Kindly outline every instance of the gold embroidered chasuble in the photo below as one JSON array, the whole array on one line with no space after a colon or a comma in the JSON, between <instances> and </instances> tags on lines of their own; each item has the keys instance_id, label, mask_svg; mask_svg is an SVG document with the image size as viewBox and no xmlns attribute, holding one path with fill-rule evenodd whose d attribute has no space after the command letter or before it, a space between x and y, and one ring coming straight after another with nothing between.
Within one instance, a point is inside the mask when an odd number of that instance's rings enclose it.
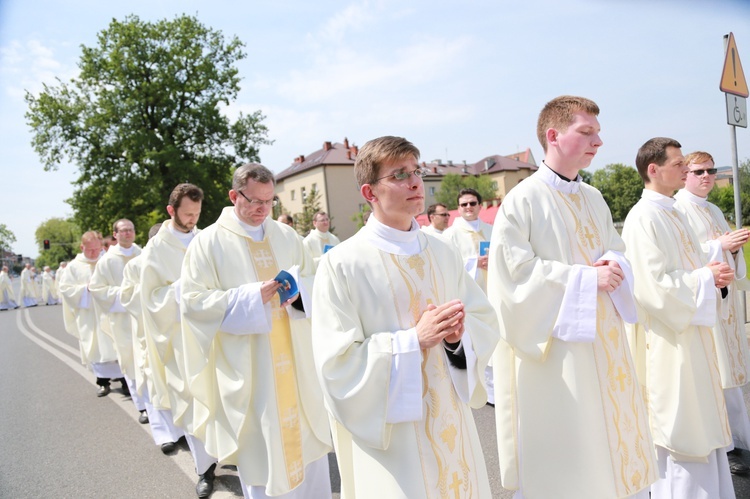
<instances>
[{"instance_id":1,"label":"gold embroidered chasuble","mask_svg":"<svg viewBox=\"0 0 750 499\"><path fill-rule=\"evenodd\" d=\"M552 336L563 301L575 265L590 267L609 250L623 252L624 246L613 226L609 211L599 192L585 184L559 189L533 176L512 191L502 205L493 227L488 294L498 313L503 338L494 356L498 443L503 486L510 489L521 488L525 498L624 498L647 488L657 477L656 461L649 432L647 415L628 347L623 321L608 293L597 290L595 316L596 334L592 343L563 341Z\"/></svg>"},{"instance_id":2,"label":"gold embroidered chasuble","mask_svg":"<svg viewBox=\"0 0 750 499\"><path fill-rule=\"evenodd\" d=\"M750 372L748 345L744 322L741 317L741 295L738 291L738 287L747 282L744 275L739 275L735 272L735 281L727 287L728 295L723 299L717 296L717 322L713 329L715 344L723 388L740 387L747 383ZM704 242L716 239L731 230L719 208L709 202L702 206L694 202L680 191L676 197L675 208L683 213L700 241ZM723 260L736 269L734 257L729 250L722 252ZM739 258L744 258L740 252Z\"/></svg>"},{"instance_id":3,"label":"gold embroidered chasuble","mask_svg":"<svg viewBox=\"0 0 750 499\"><path fill-rule=\"evenodd\" d=\"M81 252L68 265L59 285L60 293L63 299L63 310L67 331L79 339L82 359L83 364L112 362L118 360L113 340L101 330L98 315L94 307L93 298L89 294L88 308L80 308L81 299L85 292L95 268L97 262L89 262Z\"/></svg>"},{"instance_id":4,"label":"gold embroidered chasuble","mask_svg":"<svg viewBox=\"0 0 750 499\"><path fill-rule=\"evenodd\" d=\"M324 253L326 244L327 245L335 246L341 243L338 237L329 231L325 233L322 233L316 229L312 229L309 234L305 237L303 241L305 249L310 253L316 265L319 262L320 258Z\"/></svg>"},{"instance_id":5,"label":"gold embroidered chasuble","mask_svg":"<svg viewBox=\"0 0 750 499\"><path fill-rule=\"evenodd\" d=\"M342 480L342 494L349 498L482 498L491 496L483 455L469 404L460 399L442 344L421 352L422 420L395 423L386 422L392 357L391 332L407 330L415 326L429 304L439 305L456 298L463 299L467 316L466 333L477 356L477 365L471 366L474 385L469 387L470 405L479 408L487 399L482 382L484 369L497 339L496 319L482 291L464 270L462 262L450 243L419 231L420 240L428 246L415 256L396 255L373 247L361 232L322 258L318 271L314 295L313 335L316 360L328 407L332 411L334 439ZM458 378L466 381L465 370Z\"/></svg>"},{"instance_id":6,"label":"gold embroidered chasuble","mask_svg":"<svg viewBox=\"0 0 750 499\"><path fill-rule=\"evenodd\" d=\"M713 335L710 327L690 325L696 314L701 269L706 264L698 239L684 216L673 207L673 199L646 190L626 218L623 234L628 249L626 253L633 266L639 322L629 333L630 344L638 369L638 378L646 393L651 430L654 443L668 450L676 460L705 462L707 455L715 449L729 445L731 440ZM704 291L719 294L712 284Z\"/></svg>"},{"instance_id":7,"label":"gold embroidered chasuble","mask_svg":"<svg viewBox=\"0 0 750 499\"><path fill-rule=\"evenodd\" d=\"M229 305L229 291L245 284L272 279L280 271L299 265L302 285L312 287L313 264L300 239L292 228L269 219L264 220L265 238L254 243L234 218L228 206L216 222L196 236L186 254L181 282L183 313L182 333L188 382L195 401L193 433L205 443L207 452L223 462L235 464L247 485L264 486L268 495L279 495L305 486L304 469L310 463L325 456L331 449L329 424L313 365L309 319L290 320L285 309L280 309L278 295L270 301L272 328L269 333L250 331L234 334L221 330Z\"/></svg>"},{"instance_id":8,"label":"gold embroidered chasuble","mask_svg":"<svg viewBox=\"0 0 750 499\"><path fill-rule=\"evenodd\" d=\"M141 248L134 244L132 254L127 256L121 252L121 246L117 245L110 248L98 261L90 282L89 287L99 318L101 329L113 340L119 365L122 371L130 380L135 380L135 367L133 357L133 331L131 317L127 312L109 312L113 305L121 288L124 267L128 262L141 253Z\"/></svg>"}]
</instances>

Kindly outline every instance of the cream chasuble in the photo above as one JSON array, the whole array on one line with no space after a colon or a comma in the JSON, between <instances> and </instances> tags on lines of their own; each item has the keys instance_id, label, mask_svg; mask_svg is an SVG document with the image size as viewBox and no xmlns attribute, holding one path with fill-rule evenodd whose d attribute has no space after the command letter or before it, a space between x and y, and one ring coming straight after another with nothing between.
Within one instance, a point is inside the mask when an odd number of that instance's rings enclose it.
<instances>
[{"instance_id":1,"label":"cream chasuble","mask_svg":"<svg viewBox=\"0 0 750 499\"><path fill-rule=\"evenodd\" d=\"M472 275L483 291L487 291L487 271L476 267L477 262L476 260L479 255L479 246L481 241L490 241L493 226L477 219L479 229L475 231L471 224L460 217L456 217L451 226L443 232L443 236L451 240L458 248L466 268Z\"/></svg>"},{"instance_id":2,"label":"cream chasuble","mask_svg":"<svg viewBox=\"0 0 750 499\"><path fill-rule=\"evenodd\" d=\"M63 307L64 319L67 332L79 339L83 364L114 362L118 359L113 340L102 331L99 322L99 318L94 306L91 295L87 288L97 262L86 259L83 253L79 253L74 260L69 263L59 283L60 294L63 300Z\"/></svg>"},{"instance_id":3,"label":"cream chasuble","mask_svg":"<svg viewBox=\"0 0 750 499\"><path fill-rule=\"evenodd\" d=\"M226 207L216 222L198 235L187 250L182 273L182 327L187 373L192 393L196 400L193 433L205 443L207 452L223 462L235 464L247 485L264 486L268 495L280 495L304 485L304 469L310 463L324 456L331 450L330 429L313 365L309 319L289 320L287 309L281 309L277 295L250 320L265 324L264 309L270 317L269 329L257 330L246 324L225 331L225 319L253 308L237 296L241 287L272 279L281 270L288 270L296 264L300 267L301 286L311 286L314 264L294 229L267 218L262 225L266 237L255 243L233 215L233 207Z\"/></svg>"},{"instance_id":4,"label":"cream chasuble","mask_svg":"<svg viewBox=\"0 0 750 499\"><path fill-rule=\"evenodd\" d=\"M470 278L451 243L413 228L422 250L412 255L397 254L376 247L370 242L372 217L367 226L321 259L314 290L313 343L318 374L333 420L334 438L342 481L342 496L351 499L384 498L487 498L491 497L484 459L470 408L483 406L486 400L483 373L498 337L496 317L483 292ZM389 385L394 382L394 334L413 329L429 304L438 305L457 298L463 300L466 315L463 347L471 349L473 361L465 371L450 367L442 343L421 353L421 388L402 398L421 407L421 417L397 423L390 423Z\"/></svg>"},{"instance_id":5,"label":"cream chasuble","mask_svg":"<svg viewBox=\"0 0 750 499\"><path fill-rule=\"evenodd\" d=\"M148 356L148 364L151 370L147 380L152 405L158 410L170 410L175 424L187 430L192 416L192 398L183 372L182 341L180 330L180 309L175 292L175 287L180 278L182 263L187 248L181 240L170 231L171 219L163 222L158 233L150 239L142 254L141 286L140 291L143 320Z\"/></svg>"},{"instance_id":6,"label":"cream chasuble","mask_svg":"<svg viewBox=\"0 0 750 499\"><path fill-rule=\"evenodd\" d=\"M146 377L151 374L148 365L145 333L143 329L142 310L140 291L140 275L142 268L142 257L138 255L130 260L123 269L123 277L120 292L121 305L126 309L131 318L132 336L133 362L135 378L136 390L139 396L144 396L143 388L146 384Z\"/></svg>"},{"instance_id":7,"label":"cream chasuble","mask_svg":"<svg viewBox=\"0 0 750 499\"><path fill-rule=\"evenodd\" d=\"M12 286L12 282L7 272L0 271L0 310L5 310L17 308L18 306Z\"/></svg>"},{"instance_id":8,"label":"cream chasuble","mask_svg":"<svg viewBox=\"0 0 750 499\"><path fill-rule=\"evenodd\" d=\"M50 271L45 271L42 275L42 302L48 305L54 305L58 303L58 297L57 288L55 280Z\"/></svg>"},{"instance_id":9,"label":"cream chasuble","mask_svg":"<svg viewBox=\"0 0 750 499\"><path fill-rule=\"evenodd\" d=\"M312 229L309 234L305 237L303 241L305 249L310 253L316 266L324 253L326 245L334 246L340 244L339 238L329 231L325 233L323 233L316 229Z\"/></svg>"},{"instance_id":10,"label":"cream chasuble","mask_svg":"<svg viewBox=\"0 0 750 499\"><path fill-rule=\"evenodd\" d=\"M735 281L727 287L728 295L723 299L717 298L718 309L717 322L713 329L716 349L723 388L740 387L747 383L750 372L748 345L744 322L740 316L741 306L741 294L737 291L742 281L746 281L746 270L741 249L736 258L727 250L722 252L721 258L735 269ZM717 206L683 189L675 195L675 208L683 213L701 243L715 240L726 232L731 230L722 213Z\"/></svg>"},{"instance_id":11,"label":"cream chasuble","mask_svg":"<svg viewBox=\"0 0 750 499\"><path fill-rule=\"evenodd\" d=\"M714 310L713 299L719 293L714 286L710 270L704 268L705 263L700 244L685 217L674 208L674 200L644 188L641 200L632 208L625 221L623 236L628 249L626 253L633 266L639 322L629 333L630 345L638 367L638 379L645 389L654 444L669 450L676 461L704 461L712 450L730 445L731 438L711 326L693 324L712 322ZM707 301L710 306L701 312L700 304Z\"/></svg>"},{"instance_id":12,"label":"cream chasuble","mask_svg":"<svg viewBox=\"0 0 750 499\"><path fill-rule=\"evenodd\" d=\"M24 307L28 307L37 305L37 297L34 289L33 276L30 269L25 268L21 271L20 278L20 287L18 295L19 301Z\"/></svg>"},{"instance_id":13,"label":"cream chasuble","mask_svg":"<svg viewBox=\"0 0 750 499\"><path fill-rule=\"evenodd\" d=\"M590 266L602 258L627 265L621 253L625 246L614 228L608 207L597 190L579 181L566 182L545 166L510 192L498 211L492 234L488 295L498 314L502 339L494 356L497 431L502 484L507 489L520 489L525 499L542 498L624 498L642 491L657 479L657 466L646 413L627 342L623 320L610 293L597 291L596 271ZM624 281L615 293L625 293L630 304L631 321L635 319L629 281Z\"/></svg>"},{"instance_id":14,"label":"cream chasuble","mask_svg":"<svg viewBox=\"0 0 750 499\"><path fill-rule=\"evenodd\" d=\"M118 362L123 373L131 380L135 380L135 370L133 356L133 333L131 317L122 306L120 296L124 267L130 260L141 253L141 248L134 244L131 248L130 254L125 254L122 248L118 245L112 246L98 261L89 285L89 289L94 300L94 305L99 315L99 322L102 330L114 341Z\"/></svg>"}]
</instances>

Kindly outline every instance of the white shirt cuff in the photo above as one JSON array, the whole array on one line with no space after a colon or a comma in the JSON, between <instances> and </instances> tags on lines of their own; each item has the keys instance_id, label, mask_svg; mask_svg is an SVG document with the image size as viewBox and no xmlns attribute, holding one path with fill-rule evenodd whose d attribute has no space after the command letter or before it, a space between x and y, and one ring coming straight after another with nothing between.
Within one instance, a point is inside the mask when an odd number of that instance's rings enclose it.
<instances>
[{"instance_id":1,"label":"white shirt cuff","mask_svg":"<svg viewBox=\"0 0 750 499\"><path fill-rule=\"evenodd\" d=\"M708 268L704 267L697 270L696 273L699 279L699 283L696 295L696 302L697 308L695 314L690 322L690 325L697 326L704 326L713 327L716 322L716 298L717 290L712 271Z\"/></svg>"},{"instance_id":2,"label":"white shirt cuff","mask_svg":"<svg viewBox=\"0 0 750 499\"><path fill-rule=\"evenodd\" d=\"M421 366L422 358L415 327L408 330L403 330L392 333L392 345L393 357L391 367L391 375L388 398L386 422L391 424L421 420L423 407Z\"/></svg>"},{"instance_id":3,"label":"white shirt cuff","mask_svg":"<svg viewBox=\"0 0 750 499\"><path fill-rule=\"evenodd\" d=\"M231 289L228 293L229 303L222 323L220 327L221 331L234 335L257 334L268 334L272 328L271 307L270 303L263 304L260 289L263 282L253 282Z\"/></svg>"},{"instance_id":4,"label":"white shirt cuff","mask_svg":"<svg viewBox=\"0 0 750 499\"><path fill-rule=\"evenodd\" d=\"M597 270L593 267L576 264L572 266L558 315L553 331L552 336L561 340L571 342L593 342L596 336L596 306L597 280Z\"/></svg>"},{"instance_id":5,"label":"white shirt cuff","mask_svg":"<svg viewBox=\"0 0 750 499\"><path fill-rule=\"evenodd\" d=\"M611 260L618 263L624 275L624 280L615 290L609 293L615 307L623 320L630 324L634 324L638 322L637 317L637 311L634 296L634 279L631 265L622 253L613 251L607 251L599 260Z\"/></svg>"}]
</instances>

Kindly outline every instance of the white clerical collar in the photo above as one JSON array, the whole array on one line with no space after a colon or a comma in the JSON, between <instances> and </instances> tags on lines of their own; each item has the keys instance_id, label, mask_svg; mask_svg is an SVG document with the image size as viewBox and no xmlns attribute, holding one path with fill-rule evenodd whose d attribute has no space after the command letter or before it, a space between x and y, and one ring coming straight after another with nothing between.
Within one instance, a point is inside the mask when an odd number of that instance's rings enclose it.
<instances>
[{"instance_id":1,"label":"white clerical collar","mask_svg":"<svg viewBox=\"0 0 750 499\"><path fill-rule=\"evenodd\" d=\"M128 257L132 256L133 253L135 249L135 245L131 245L129 248L125 248L118 245L119 251L123 256Z\"/></svg>"},{"instance_id":2,"label":"white clerical collar","mask_svg":"<svg viewBox=\"0 0 750 499\"><path fill-rule=\"evenodd\" d=\"M257 226L253 226L242 221L236 214L235 210L231 210L231 214L233 218L237 221L240 226L247 234L255 242L263 240L265 234L265 230L264 226L268 218L264 219L263 223Z\"/></svg>"},{"instance_id":3,"label":"white clerical collar","mask_svg":"<svg viewBox=\"0 0 750 499\"><path fill-rule=\"evenodd\" d=\"M422 250L418 236L420 232L419 225L414 218L412 219L409 231L402 231L386 225L378 221L374 213L369 218L364 230L363 235L375 246L379 249L388 253L400 255L413 255L418 253Z\"/></svg>"},{"instance_id":4,"label":"white clerical collar","mask_svg":"<svg viewBox=\"0 0 750 499\"><path fill-rule=\"evenodd\" d=\"M683 188L678 191L675 195L675 199L692 202L693 203L704 208L708 206L708 202L707 198L701 197L694 194Z\"/></svg>"},{"instance_id":5,"label":"white clerical collar","mask_svg":"<svg viewBox=\"0 0 750 499\"><path fill-rule=\"evenodd\" d=\"M445 231L444 230L440 230L433 226L430 227L432 227L432 231L437 234L441 234Z\"/></svg>"},{"instance_id":6,"label":"white clerical collar","mask_svg":"<svg viewBox=\"0 0 750 499\"><path fill-rule=\"evenodd\" d=\"M669 209L673 208L675 202L674 198L664 195L652 190L648 189L644 189L642 193L642 199L646 200L664 208Z\"/></svg>"},{"instance_id":7,"label":"white clerical collar","mask_svg":"<svg viewBox=\"0 0 750 499\"><path fill-rule=\"evenodd\" d=\"M546 163L542 162L542 167L540 167L534 175L546 184L555 189L567 194L576 194L580 189L580 184L582 180L581 176L577 175L575 179L570 181L563 180L558 174L549 167Z\"/></svg>"},{"instance_id":8,"label":"white clerical collar","mask_svg":"<svg viewBox=\"0 0 750 499\"><path fill-rule=\"evenodd\" d=\"M168 229L186 248L190 244L196 233L195 227L190 231L186 233L178 230L175 228L172 222L168 225Z\"/></svg>"}]
</instances>

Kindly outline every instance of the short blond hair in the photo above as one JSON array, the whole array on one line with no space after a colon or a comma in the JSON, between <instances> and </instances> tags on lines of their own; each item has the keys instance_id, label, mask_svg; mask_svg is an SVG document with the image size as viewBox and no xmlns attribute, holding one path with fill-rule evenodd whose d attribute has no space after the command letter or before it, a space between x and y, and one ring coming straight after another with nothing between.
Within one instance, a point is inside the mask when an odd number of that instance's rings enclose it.
<instances>
[{"instance_id":1,"label":"short blond hair","mask_svg":"<svg viewBox=\"0 0 750 499\"><path fill-rule=\"evenodd\" d=\"M539 114L537 125L537 137L546 153L547 148L546 131L552 127L560 132L564 132L574 120L574 114L577 112L584 112L598 117L600 111L598 105L591 100L583 97L564 95L556 98L548 102Z\"/></svg>"},{"instance_id":2,"label":"short blond hair","mask_svg":"<svg viewBox=\"0 0 750 499\"><path fill-rule=\"evenodd\" d=\"M383 164L400 160L406 157L413 156L417 161L420 156L419 150L410 142L404 138L392 136L386 136L368 141L359 151L355 160L354 169L356 180L360 188L365 184L374 184L378 178L380 169Z\"/></svg>"},{"instance_id":3,"label":"short blond hair","mask_svg":"<svg viewBox=\"0 0 750 499\"><path fill-rule=\"evenodd\" d=\"M91 242L95 240L99 240L99 242L103 242L102 234L98 231L87 231L82 235L81 240L81 245Z\"/></svg>"},{"instance_id":4,"label":"short blond hair","mask_svg":"<svg viewBox=\"0 0 750 499\"><path fill-rule=\"evenodd\" d=\"M708 161L715 165L715 162L713 158L709 153L702 151L696 151L691 153L690 153L685 156L685 164L689 166L689 165L694 164L700 164L704 163Z\"/></svg>"}]
</instances>

